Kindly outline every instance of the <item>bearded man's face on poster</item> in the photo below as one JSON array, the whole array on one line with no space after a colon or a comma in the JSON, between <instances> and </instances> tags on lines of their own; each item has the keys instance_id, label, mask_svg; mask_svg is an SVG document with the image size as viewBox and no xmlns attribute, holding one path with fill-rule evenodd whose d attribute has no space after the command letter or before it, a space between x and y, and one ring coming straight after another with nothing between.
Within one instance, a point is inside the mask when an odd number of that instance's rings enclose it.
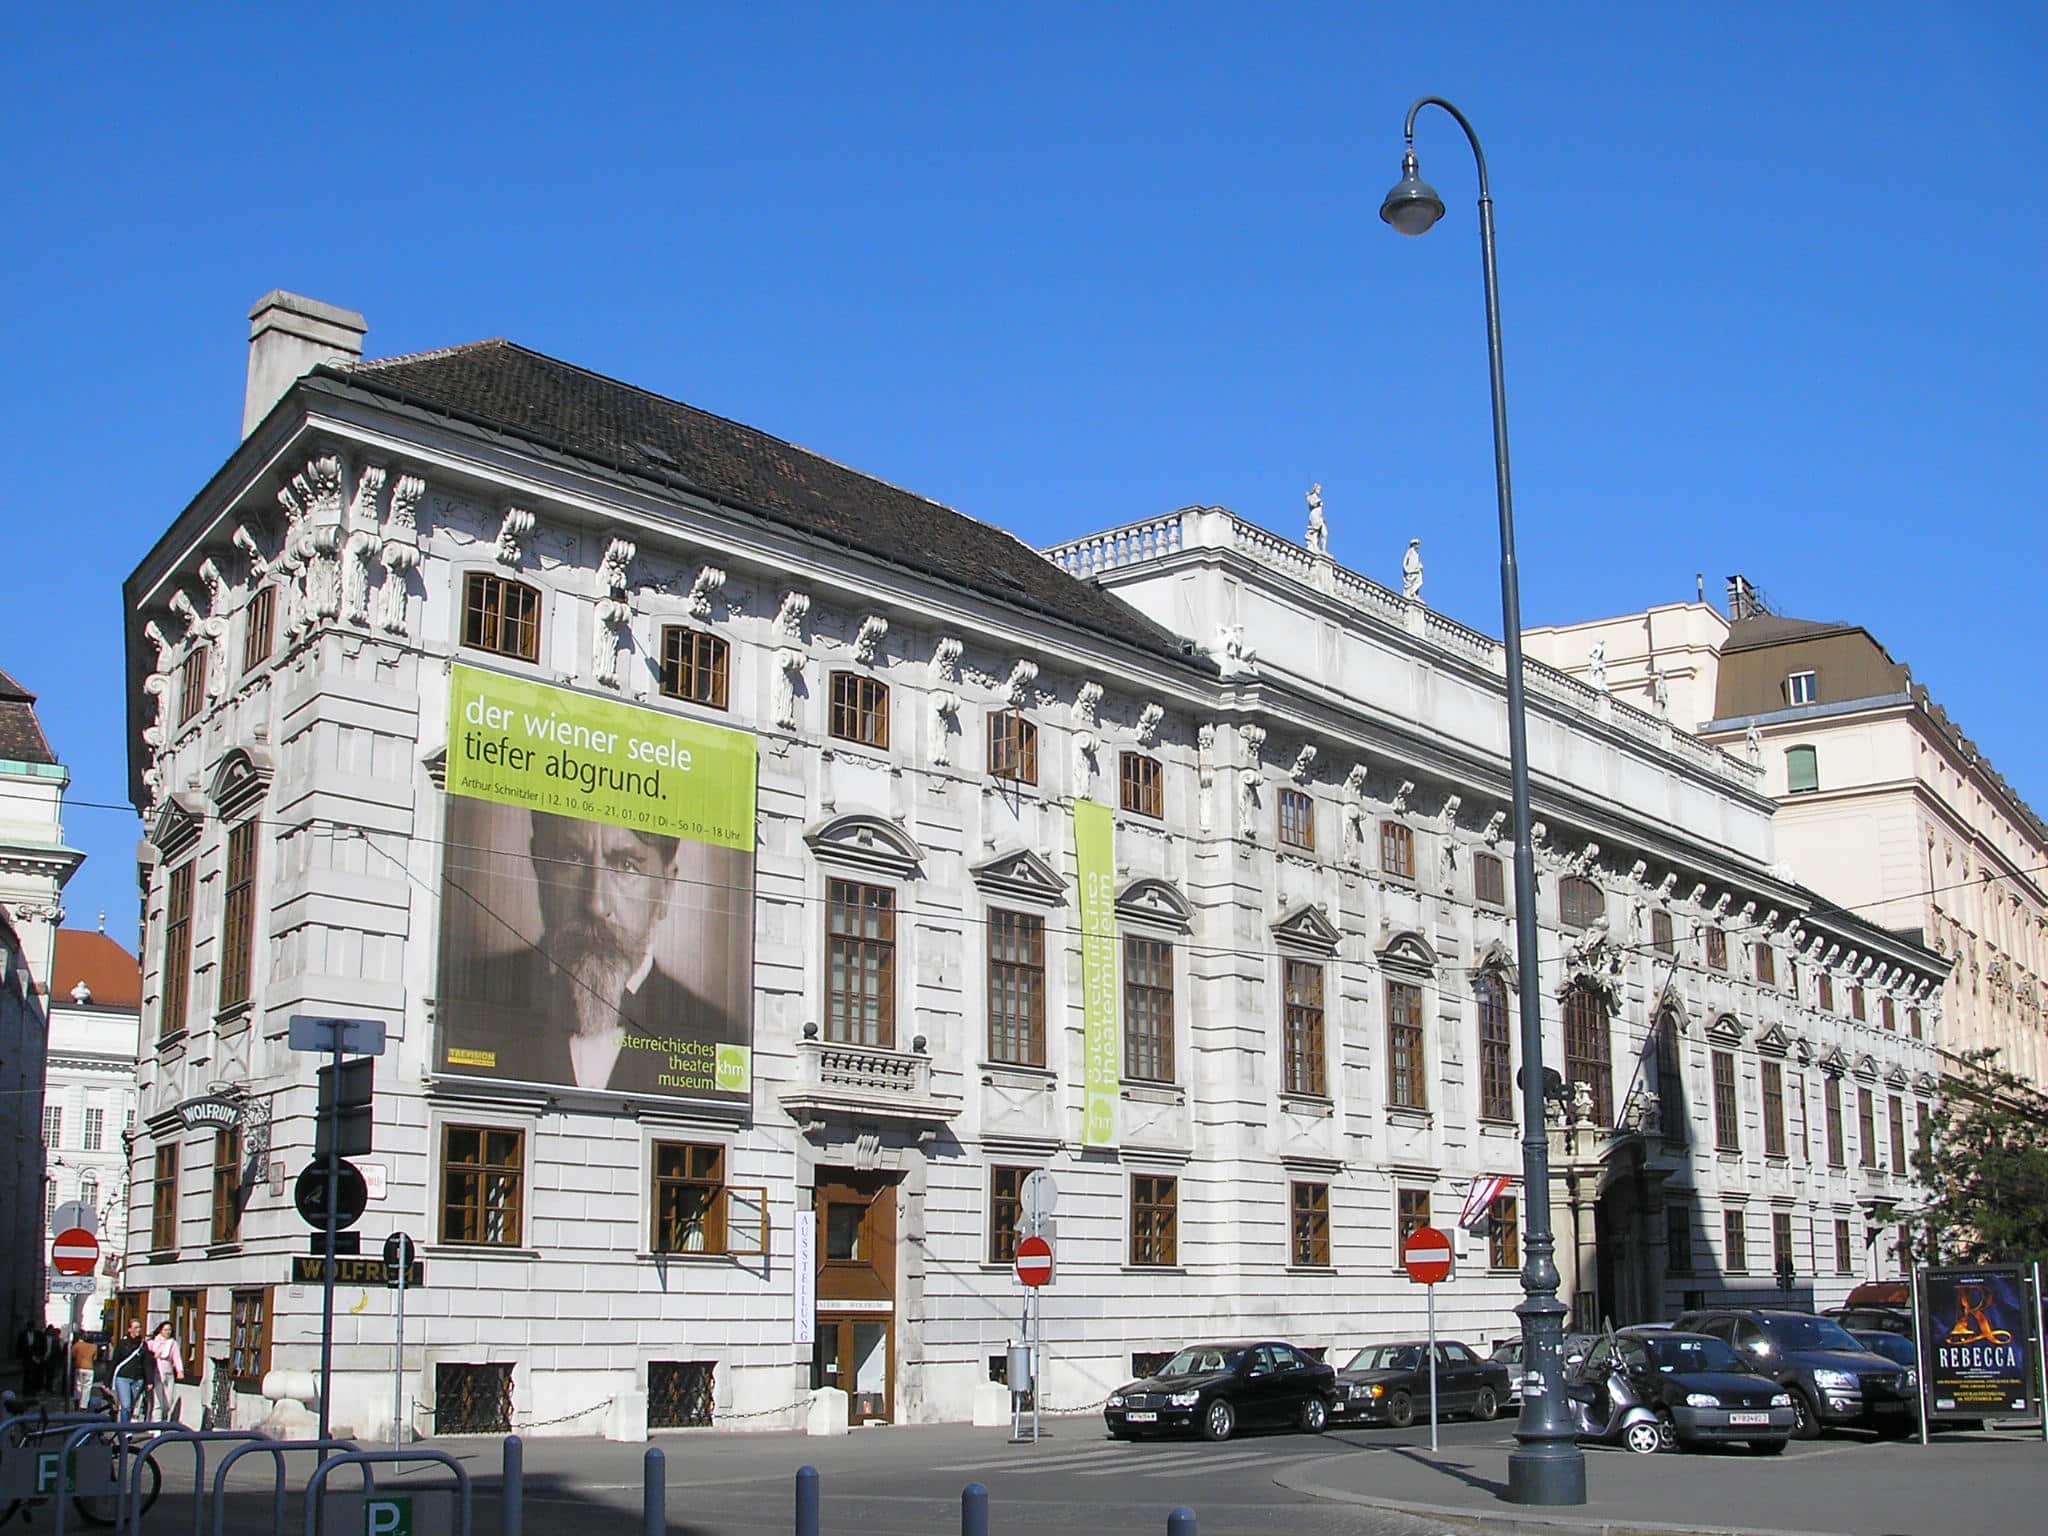
<instances>
[{"instance_id":1,"label":"bearded man's face on poster","mask_svg":"<svg viewBox=\"0 0 2048 1536\"><path fill-rule=\"evenodd\" d=\"M538 815L533 818L530 846L542 925L541 944L546 955L571 981L578 1035L593 1035L618 1027L617 1007L629 986L649 964L655 939L671 899L680 843L675 839L582 820Z\"/></svg>"}]
</instances>

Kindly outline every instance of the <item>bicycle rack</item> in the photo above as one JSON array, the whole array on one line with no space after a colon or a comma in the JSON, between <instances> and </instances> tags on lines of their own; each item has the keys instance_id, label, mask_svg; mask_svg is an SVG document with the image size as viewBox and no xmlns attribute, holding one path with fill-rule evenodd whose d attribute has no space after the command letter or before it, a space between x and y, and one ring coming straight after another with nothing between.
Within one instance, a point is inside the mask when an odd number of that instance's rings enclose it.
<instances>
[{"instance_id":1,"label":"bicycle rack","mask_svg":"<svg viewBox=\"0 0 2048 1536\"><path fill-rule=\"evenodd\" d=\"M132 1530L139 1535L141 1520L139 1497L143 1464L159 1451L180 1444L191 1444L195 1450L194 1479L192 1495L192 1536L203 1536L206 1501L204 1486L207 1444L260 1441L266 1438L259 1431L206 1431L182 1429L161 1435L149 1444L144 1456L136 1457L130 1468L127 1480L125 1509L133 1515ZM113 1536L122 1536L122 1527L118 1516Z\"/></svg>"},{"instance_id":2,"label":"bicycle rack","mask_svg":"<svg viewBox=\"0 0 2048 1536\"><path fill-rule=\"evenodd\" d=\"M374 1492L375 1484L371 1466L412 1463L431 1463L446 1467L455 1477L459 1517L455 1536L471 1536L472 1514L472 1492L469 1473L454 1457L442 1452L423 1450L394 1450L375 1452L352 1451L322 1461L314 1470L305 1490L304 1536L316 1536L321 1494L329 1472L346 1464L364 1467L365 1488ZM216 1525L216 1536L222 1535Z\"/></svg>"},{"instance_id":3,"label":"bicycle rack","mask_svg":"<svg viewBox=\"0 0 2048 1536\"><path fill-rule=\"evenodd\" d=\"M60 1468L69 1464L74 1452L92 1438L106 1434L124 1442L129 1436L156 1435L183 1427L171 1421L99 1420L74 1427L66 1436L61 1451ZM54 1499L56 1511L54 1526L55 1536L64 1536L71 1499L68 1490L60 1488ZM125 1502L122 1496L123 1485L116 1465L113 1472L114 1480L115 1514L114 1527L118 1532L123 1522ZM146 1458L149 1450L146 1445L139 1450L138 1460ZM124 1452L132 1448L123 1443Z\"/></svg>"},{"instance_id":4,"label":"bicycle rack","mask_svg":"<svg viewBox=\"0 0 2048 1536\"><path fill-rule=\"evenodd\" d=\"M211 1526L212 1536L225 1536L226 1477L233 1464L243 1456L257 1453L273 1455L274 1474L272 1531L281 1534L284 1528L287 1493L285 1485L285 1455L293 1451L348 1452L353 1449L351 1443L332 1439L299 1441L262 1441L237 1446L224 1456L215 1471L211 1493L212 1517Z\"/></svg>"}]
</instances>

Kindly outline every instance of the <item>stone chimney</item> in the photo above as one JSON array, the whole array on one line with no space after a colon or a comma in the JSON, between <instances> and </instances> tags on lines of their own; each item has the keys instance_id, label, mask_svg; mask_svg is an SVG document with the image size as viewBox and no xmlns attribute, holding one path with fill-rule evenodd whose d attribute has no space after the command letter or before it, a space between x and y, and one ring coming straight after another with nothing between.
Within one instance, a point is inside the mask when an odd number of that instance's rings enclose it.
<instances>
[{"instance_id":1,"label":"stone chimney","mask_svg":"<svg viewBox=\"0 0 2048 1536\"><path fill-rule=\"evenodd\" d=\"M367 325L363 315L280 290L268 294L250 310L250 347L243 429L245 438L300 378L321 363L359 361Z\"/></svg>"}]
</instances>

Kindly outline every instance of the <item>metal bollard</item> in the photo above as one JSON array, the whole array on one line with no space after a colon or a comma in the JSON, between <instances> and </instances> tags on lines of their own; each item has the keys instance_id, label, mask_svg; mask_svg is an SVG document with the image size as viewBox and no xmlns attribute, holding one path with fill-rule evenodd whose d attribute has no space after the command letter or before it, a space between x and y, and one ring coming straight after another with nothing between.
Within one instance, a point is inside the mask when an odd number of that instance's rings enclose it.
<instances>
[{"instance_id":1,"label":"metal bollard","mask_svg":"<svg viewBox=\"0 0 2048 1536\"><path fill-rule=\"evenodd\" d=\"M523 1440L516 1434L505 1437L503 1444L502 1512L502 1536L523 1536Z\"/></svg>"},{"instance_id":2,"label":"metal bollard","mask_svg":"<svg viewBox=\"0 0 2048 1536\"><path fill-rule=\"evenodd\" d=\"M659 1447L650 1447L645 1453L643 1463L643 1511L645 1536L665 1536L666 1528L665 1505L665 1455Z\"/></svg>"},{"instance_id":3,"label":"metal bollard","mask_svg":"<svg viewBox=\"0 0 2048 1536\"><path fill-rule=\"evenodd\" d=\"M819 1536L820 1518L820 1493L819 1474L815 1466L805 1465L796 1473L795 1504L795 1536Z\"/></svg>"},{"instance_id":4,"label":"metal bollard","mask_svg":"<svg viewBox=\"0 0 2048 1536\"><path fill-rule=\"evenodd\" d=\"M988 1492L984 1484L974 1482L964 1487L961 1498L961 1536L988 1536Z\"/></svg>"},{"instance_id":5,"label":"metal bollard","mask_svg":"<svg viewBox=\"0 0 2048 1536\"><path fill-rule=\"evenodd\" d=\"M1191 1509L1183 1506L1176 1508L1170 1513L1167 1526L1168 1536L1197 1536L1197 1517Z\"/></svg>"}]
</instances>

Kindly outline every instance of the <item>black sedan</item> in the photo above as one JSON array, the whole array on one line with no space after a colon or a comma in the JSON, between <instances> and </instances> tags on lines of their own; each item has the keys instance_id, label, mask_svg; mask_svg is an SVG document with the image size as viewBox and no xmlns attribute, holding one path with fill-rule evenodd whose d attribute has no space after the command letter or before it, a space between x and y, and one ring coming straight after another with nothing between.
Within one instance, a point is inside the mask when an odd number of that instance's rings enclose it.
<instances>
[{"instance_id":1,"label":"black sedan","mask_svg":"<svg viewBox=\"0 0 2048 1536\"><path fill-rule=\"evenodd\" d=\"M1775 1380L1754 1370L1731 1345L1715 1337L1660 1328L1627 1328L1599 1341L1578 1372L1588 1380L1616 1368L1626 1372L1641 1401L1657 1410L1669 1436L1680 1445L1741 1440L1762 1454L1781 1454L1796 1424L1792 1397Z\"/></svg>"},{"instance_id":2,"label":"black sedan","mask_svg":"<svg viewBox=\"0 0 2048 1536\"><path fill-rule=\"evenodd\" d=\"M1344 1422L1383 1423L1395 1428L1407 1428L1419 1416L1428 1416L1430 1386L1428 1346L1426 1342L1394 1342L1367 1346L1354 1353L1337 1375L1338 1404L1334 1415ZM1460 1340L1437 1341L1436 1389L1438 1417L1453 1413L1467 1413L1481 1421L1492 1420L1510 1395L1511 1373L1501 1362L1482 1359Z\"/></svg>"},{"instance_id":3,"label":"black sedan","mask_svg":"<svg viewBox=\"0 0 2048 1536\"><path fill-rule=\"evenodd\" d=\"M1107 1429L1112 1438L1131 1439L1147 1433L1197 1431L1210 1441L1228 1440L1239 1428L1292 1427L1318 1434L1328 1423L1336 1397L1334 1371L1284 1342L1268 1341L1189 1346L1176 1353L1150 1377L1128 1383L1109 1397L1104 1410Z\"/></svg>"}]
</instances>

